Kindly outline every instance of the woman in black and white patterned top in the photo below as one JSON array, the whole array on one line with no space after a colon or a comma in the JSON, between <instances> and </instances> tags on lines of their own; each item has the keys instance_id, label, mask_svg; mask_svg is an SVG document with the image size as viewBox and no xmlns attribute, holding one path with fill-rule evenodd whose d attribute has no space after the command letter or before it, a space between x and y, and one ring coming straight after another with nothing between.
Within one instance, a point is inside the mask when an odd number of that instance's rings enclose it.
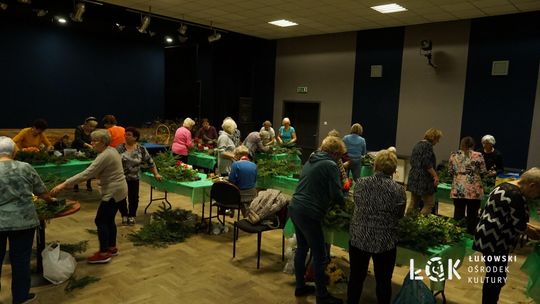
<instances>
[{"instance_id":1,"label":"woman in black and white patterned top","mask_svg":"<svg viewBox=\"0 0 540 304\"><path fill-rule=\"evenodd\" d=\"M501 184L494 188L490 194L478 223L475 234L473 248L483 254L486 268L486 275L483 286L482 295L482 303L497 303L500 292L506 281L506 271L497 271L506 267L508 263L506 257L516 244L521 233L526 232L529 218L527 200L532 200L540 197L540 168L531 168L522 175L519 181L513 181Z\"/></svg>"},{"instance_id":2,"label":"woman in black and white patterned top","mask_svg":"<svg viewBox=\"0 0 540 304\"><path fill-rule=\"evenodd\" d=\"M350 264L350 275L348 287L348 303L359 303L365 278L367 274L370 259L373 257L376 281L376 292L378 303L390 303L391 297L391 280L396 258L396 247L398 242L397 233L399 219L403 216L406 204L406 196L405 189L391 178L397 167L397 159L396 154L388 150L382 150L377 153L374 163L375 175L359 179L354 194L355 207L350 226L350 242L349 246Z\"/></svg>"}]
</instances>

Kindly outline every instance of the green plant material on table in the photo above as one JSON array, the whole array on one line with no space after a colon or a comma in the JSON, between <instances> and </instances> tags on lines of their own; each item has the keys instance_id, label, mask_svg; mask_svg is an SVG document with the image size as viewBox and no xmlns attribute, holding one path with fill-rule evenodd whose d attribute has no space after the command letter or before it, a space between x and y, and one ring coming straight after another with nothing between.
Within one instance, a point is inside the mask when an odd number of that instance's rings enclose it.
<instances>
[{"instance_id":1,"label":"green plant material on table","mask_svg":"<svg viewBox=\"0 0 540 304\"><path fill-rule=\"evenodd\" d=\"M172 180L180 182L201 180L198 175L198 171L188 167L183 164L180 164L178 160L169 152L161 152L156 155L153 159L160 174L164 178L168 180Z\"/></svg>"},{"instance_id":2,"label":"green plant material on table","mask_svg":"<svg viewBox=\"0 0 540 304\"><path fill-rule=\"evenodd\" d=\"M55 202L51 203L48 203L41 199L38 199L35 204L36 211L40 219L50 219L70 209L70 205L67 205L65 199L59 199Z\"/></svg>"},{"instance_id":3,"label":"green plant material on table","mask_svg":"<svg viewBox=\"0 0 540 304\"><path fill-rule=\"evenodd\" d=\"M399 239L399 245L421 252L426 252L428 248L456 243L464 237L464 228L461 227L452 219L434 215L429 215L425 216L417 213L406 216L400 220L398 229Z\"/></svg>"},{"instance_id":4,"label":"green plant material on table","mask_svg":"<svg viewBox=\"0 0 540 304\"><path fill-rule=\"evenodd\" d=\"M257 162L257 172L258 177L279 176L290 176L299 173L300 169L300 165L296 162L285 159L278 160L268 159L259 159Z\"/></svg>"},{"instance_id":5,"label":"green plant material on table","mask_svg":"<svg viewBox=\"0 0 540 304\"><path fill-rule=\"evenodd\" d=\"M134 245L139 246L166 247L171 244L181 243L197 231L199 224L197 216L190 211L179 209L167 209L161 206L159 210L152 215L152 221L136 232L128 235L128 239L134 243Z\"/></svg>"},{"instance_id":6,"label":"green plant material on table","mask_svg":"<svg viewBox=\"0 0 540 304\"><path fill-rule=\"evenodd\" d=\"M28 163L32 165L37 165L54 164L59 165L64 164L72 160L91 160L95 158L97 154L94 150L89 150L82 153L76 153L75 155L65 156L57 156L51 155L47 152L43 151L36 152L18 151L15 157L16 160Z\"/></svg>"},{"instance_id":7,"label":"green plant material on table","mask_svg":"<svg viewBox=\"0 0 540 304\"><path fill-rule=\"evenodd\" d=\"M76 289L81 289L88 285L92 283L99 282L100 278L92 276L85 276L79 279L74 275L68 280L68 283L65 288L65 293L69 293Z\"/></svg>"},{"instance_id":8,"label":"green plant material on table","mask_svg":"<svg viewBox=\"0 0 540 304\"><path fill-rule=\"evenodd\" d=\"M363 156L361 160L361 164L362 166L373 167L374 161L374 159L372 155L368 153Z\"/></svg>"},{"instance_id":9,"label":"green plant material on table","mask_svg":"<svg viewBox=\"0 0 540 304\"><path fill-rule=\"evenodd\" d=\"M323 226L328 229L335 230L340 230L349 231L350 221L354 211L354 201L353 197L349 195L345 201L345 205L341 206L336 204L330 209L323 220Z\"/></svg>"},{"instance_id":10,"label":"green plant material on table","mask_svg":"<svg viewBox=\"0 0 540 304\"><path fill-rule=\"evenodd\" d=\"M271 147L270 154L274 155L275 154L283 154L285 153L291 155L296 155L300 156L302 155L301 148L297 147L295 143L281 143L283 144L278 144L274 145Z\"/></svg>"}]
</instances>

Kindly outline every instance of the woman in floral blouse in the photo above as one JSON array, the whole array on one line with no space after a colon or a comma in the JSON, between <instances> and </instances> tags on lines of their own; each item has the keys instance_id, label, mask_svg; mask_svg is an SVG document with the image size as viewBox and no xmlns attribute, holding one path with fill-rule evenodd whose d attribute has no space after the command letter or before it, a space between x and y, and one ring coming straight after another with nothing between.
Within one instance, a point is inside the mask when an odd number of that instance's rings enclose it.
<instances>
[{"instance_id":1,"label":"woman in floral blouse","mask_svg":"<svg viewBox=\"0 0 540 304\"><path fill-rule=\"evenodd\" d=\"M481 174L486 174L486 168L482 153L474 151L474 138L467 136L462 139L460 143L460 150L451 154L449 161L448 168L449 172L453 177L452 187L450 195L454 202L454 219L459 221L463 219L466 212L467 231L473 235L478 219L478 211L480 207L480 202L483 197L484 193L481 180Z\"/></svg>"},{"instance_id":2,"label":"woman in floral blouse","mask_svg":"<svg viewBox=\"0 0 540 304\"><path fill-rule=\"evenodd\" d=\"M125 129L125 143L121 144L116 147L117 151L121 154L124 173L128 187L128 197L129 206L125 199L118 207L122 217L122 224L134 225L139 199L139 173L141 165L145 164L153 174L156 180L161 181L162 177L158 172L152 158L144 146L137 144L141 133L135 128L129 127Z\"/></svg>"}]
</instances>

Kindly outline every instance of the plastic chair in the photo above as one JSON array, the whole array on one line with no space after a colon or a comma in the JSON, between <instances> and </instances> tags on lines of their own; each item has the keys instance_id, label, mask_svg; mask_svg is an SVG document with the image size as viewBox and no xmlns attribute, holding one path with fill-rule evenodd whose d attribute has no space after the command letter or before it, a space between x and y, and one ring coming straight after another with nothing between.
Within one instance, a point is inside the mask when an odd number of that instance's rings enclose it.
<instances>
[{"instance_id":1,"label":"plastic chair","mask_svg":"<svg viewBox=\"0 0 540 304\"><path fill-rule=\"evenodd\" d=\"M234 223L233 250L233 259L236 254L236 242L239 233L239 229L248 233L257 233L257 269L259 269L260 265L261 242L262 238L262 232L280 229L284 230L283 229L286 223L288 217L287 206L289 205L286 205L276 213L278 221L278 225L275 227L271 227L267 225L259 223L257 224L253 224L246 219L241 220ZM282 233L282 261L284 261L284 248L285 238L284 233Z\"/></svg>"},{"instance_id":2,"label":"plastic chair","mask_svg":"<svg viewBox=\"0 0 540 304\"><path fill-rule=\"evenodd\" d=\"M241 202L240 190L237 186L228 182L224 181L218 181L213 184L210 193L209 221L208 230L210 234L212 215L212 207L216 207L223 210L227 209L236 210L238 214L237 215L237 221L239 221L240 214L240 210L243 206ZM215 216L221 224L225 225L225 213L223 212L222 220L219 219L219 213Z\"/></svg>"}]
</instances>

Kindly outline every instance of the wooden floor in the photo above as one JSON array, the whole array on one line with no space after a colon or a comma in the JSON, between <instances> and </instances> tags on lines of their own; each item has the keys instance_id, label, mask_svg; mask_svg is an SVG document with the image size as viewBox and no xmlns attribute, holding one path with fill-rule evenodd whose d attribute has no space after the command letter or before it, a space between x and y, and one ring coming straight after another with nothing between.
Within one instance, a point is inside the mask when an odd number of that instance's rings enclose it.
<instances>
[{"instance_id":1,"label":"wooden floor","mask_svg":"<svg viewBox=\"0 0 540 304\"><path fill-rule=\"evenodd\" d=\"M95 229L93 221L99 200L98 192L85 192L82 184L80 192L65 191L64 195L81 200L81 211L66 218L56 219L49 223L46 231L47 241L57 240L68 243L84 240L90 240L90 248L85 254L78 256L77 276L93 275L102 279L98 282L68 294L64 292L64 284L57 286L51 285L32 289L38 296L36 303L227 303L316 303L313 296L298 299L294 298L294 276L282 272L284 264L281 260L281 235L279 231L268 232L263 235L261 269L256 270L256 235L241 234L237 246L237 257L232 260L232 232L216 236L199 233L183 243L165 248L135 247L127 239L127 234L140 228L140 223L133 227L118 226L118 246L121 252L111 263L103 265L88 265L84 258L98 249L97 236L87 233L86 229ZM510 264L509 279L502 292L500 303L534 303L523 294L528 279L519 269L530 249L517 250L518 262ZM466 261L459 271L464 278L447 282L446 293L448 303L481 303L481 284L471 284L467 282L466 268L472 264ZM11 303L10 286L11 271L9 265L3 265L1 281L0 303ZM376 303L374 279L371 271L365 283L362 303ZM396 295L409 268L404 266L395 268L393 279L393 294ZM137 220L142 223L144 206L150 197L148 184L141 183L141 206ZM188 198L172 194L169 198L174 207L193 209ZM336 256L347 272L347 252L333 246L332 255ZM346 283L330 286L330 291L342 298L346 298ZM451 206L443 204L441 212L447 214L452 212ZM200 204L192 210L200 214Z\"/></svg>"}]
</instances>

